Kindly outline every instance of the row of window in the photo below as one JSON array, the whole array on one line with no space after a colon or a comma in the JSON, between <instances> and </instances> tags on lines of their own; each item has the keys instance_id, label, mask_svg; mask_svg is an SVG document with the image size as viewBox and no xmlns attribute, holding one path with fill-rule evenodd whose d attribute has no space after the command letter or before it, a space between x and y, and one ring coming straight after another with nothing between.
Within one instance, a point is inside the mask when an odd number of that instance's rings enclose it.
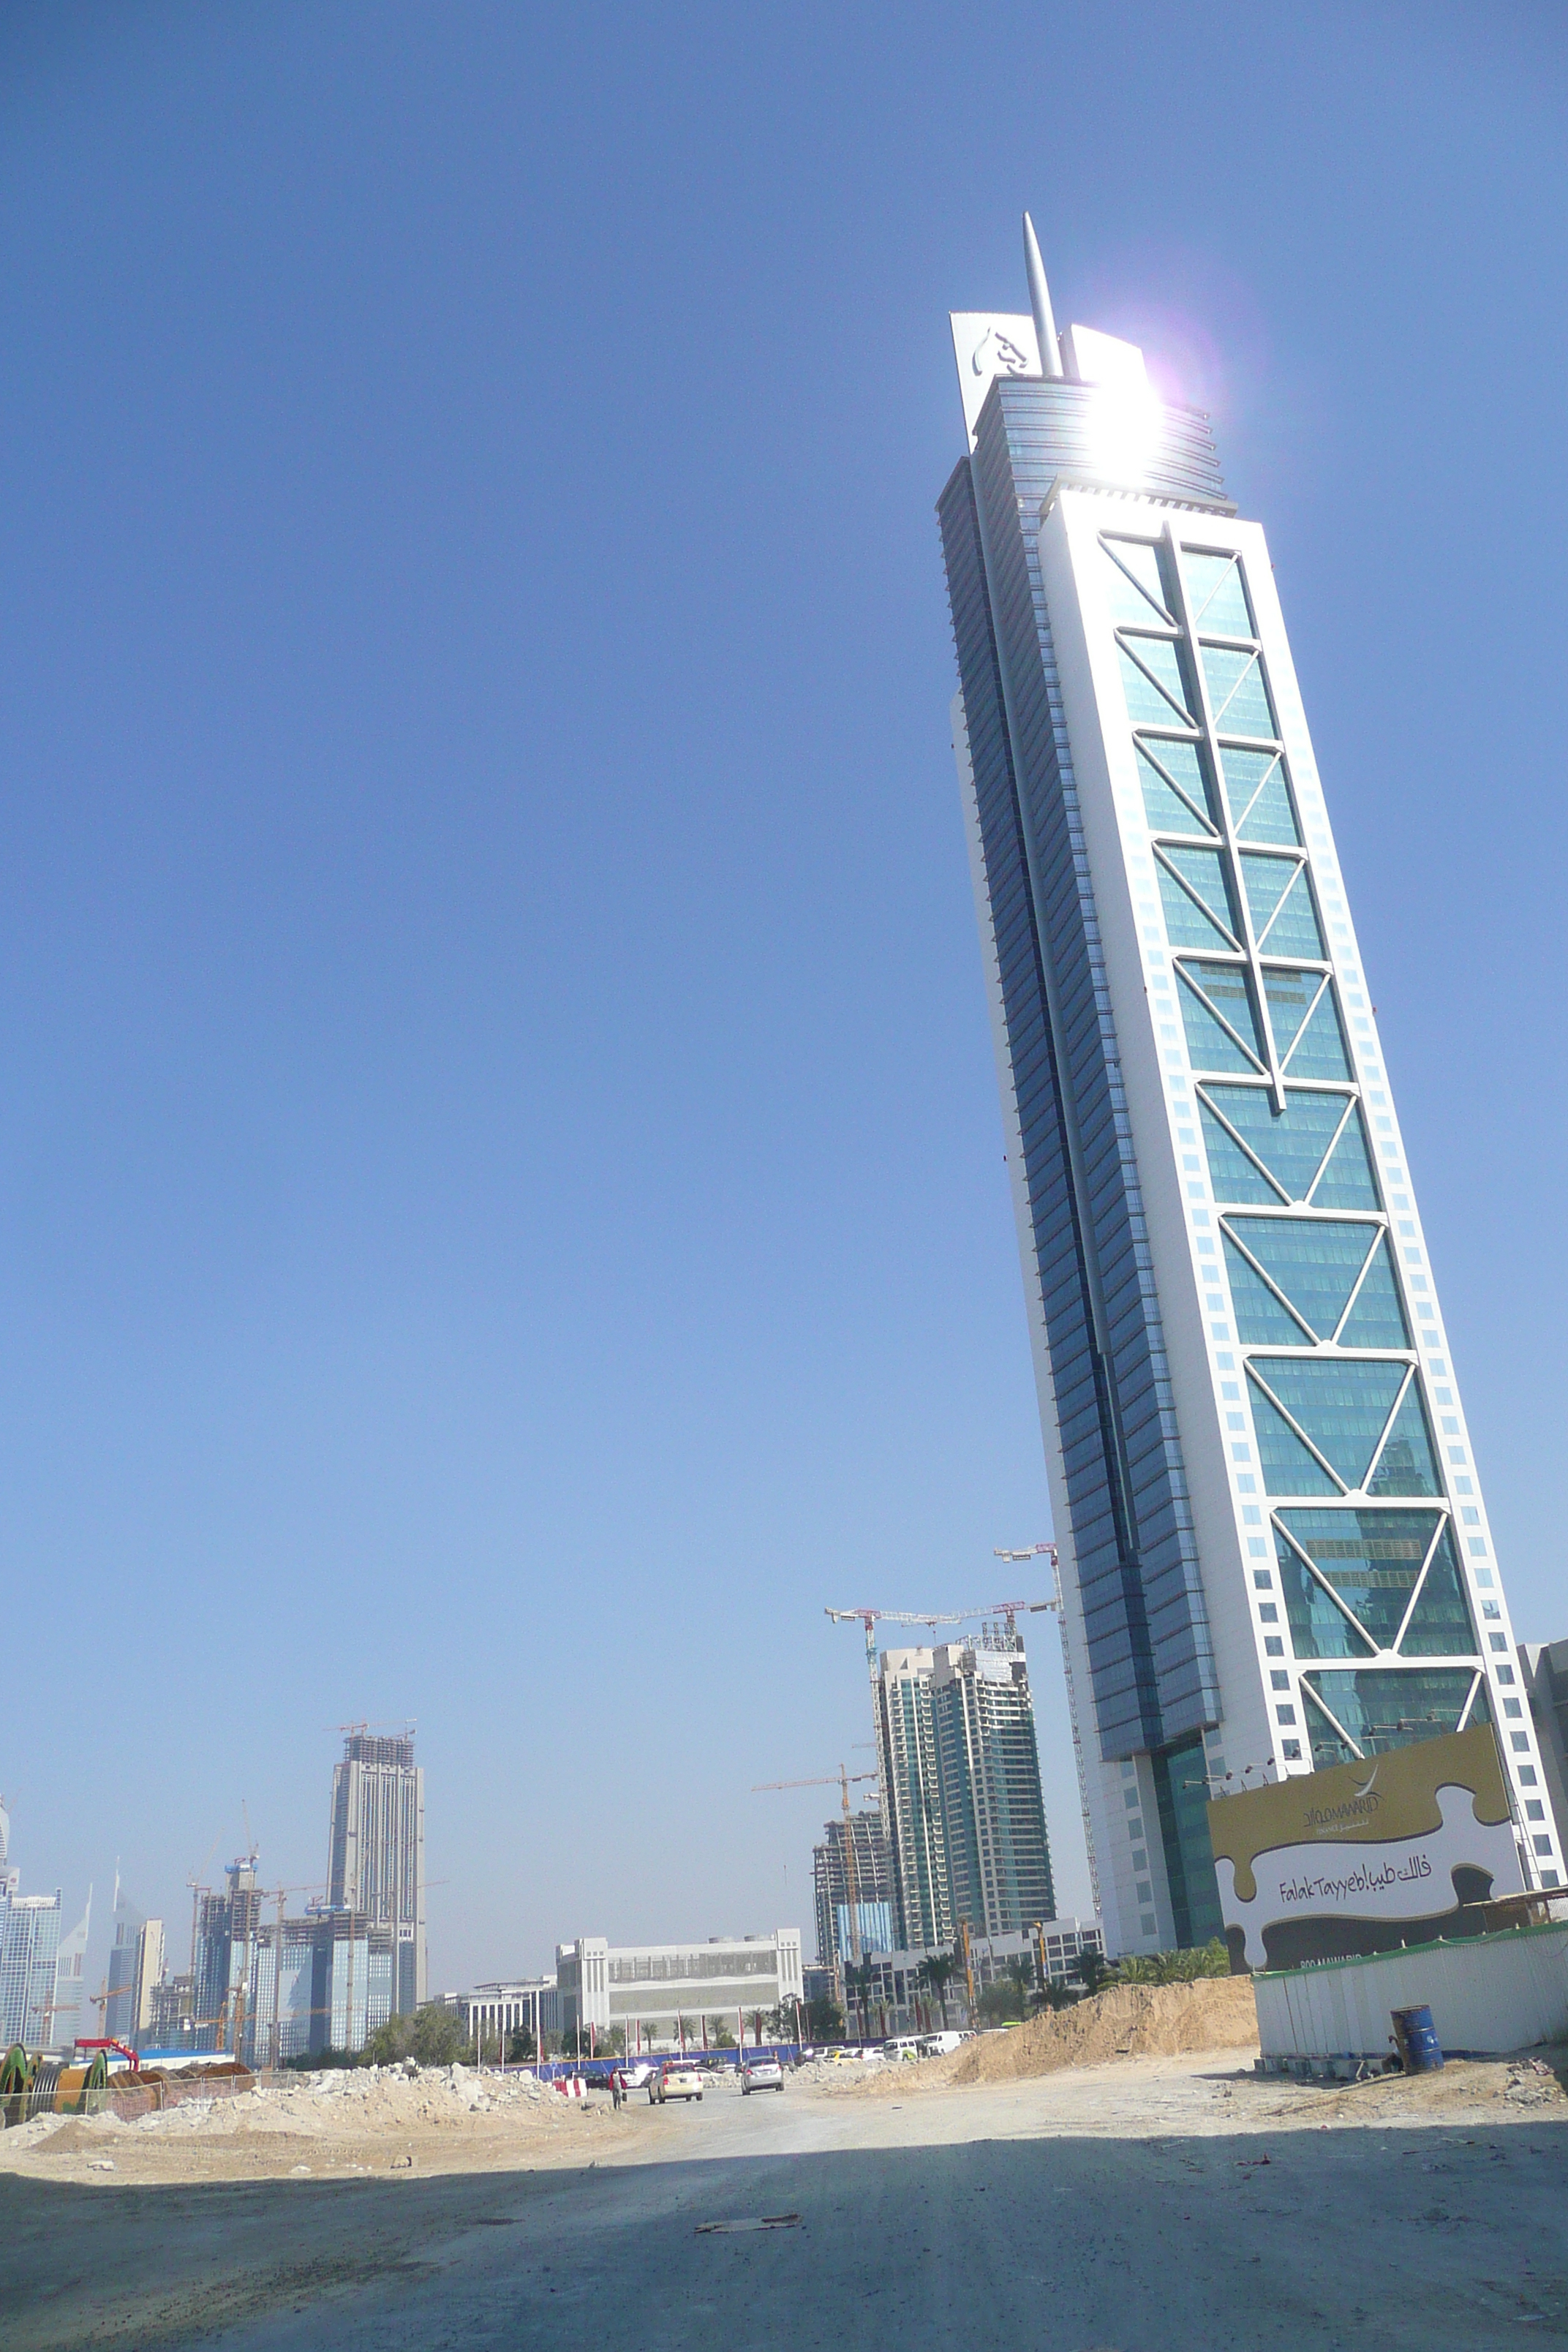
<instances>
[{"instance_id":1,"label":"row of window","mask_svg":"<svg viewBox=\"0 0 1568 2352\"><path fill-rule=\"evenodd\" d=\"M1106 583L1112 616L1118 626L1179 631L1179 614L1184 593L1195 628L1206 638L1256 643L1255 625L1238 559L1233 554L1186 548L1182 551L1182 577L1179 584L1172 570L1172 552L1168 544L1108 534L1100 541L1110 565Z\"/></svg>"},{"instance_id":2,"label":"row of window","mask_svg":"<svg viewBox=\"0 0 1568 2352\"><path fill-rule=\"evenodd\" d=\"M1200 1081L1196 1089L1210 1183L1215 1201L1240 1205L1306 1204L1319 1209L1375 1211L1380 1204L1363 1115L1353 1095L1286 1087L1284 1111L1277 1111L1268 1085Z\"/></svg>"},{"instance_id":3,"label":"row of window","mask_svg":"<svg viewBox=\"0 0 1568 2352\"><path fill-rule=\"evenodd\" d=\"M1373 1496L1439 1496L1444 1489L1414 1367L1398 1360L1255 1355L1247 1359L1248 1399L1266 1494L1275 1497L1306 1497L1364 1493Z\"/></svg>"},{"instance_id":4,"label":"row of window","mask_svg":"<svg viewBox=\"0 0 1568 2352\"><path fill-rule=\"evenodd\" d=\"M1116 634L1123 691L1133 724L1156 730L1197 729L1199 696L1188 669L1192 650L1179 635L1146 634L1119 625ZM1203 640L1196 650L1215 734L1251 742L1274 742L1278 733L1259 655L1251 650L1219 646Z\"/></svg>"},{"instance_id":5,"label":"row of window","mask_svg":"<svg viewBox=\"0 0 1568 2352\"><path fill-rule=\"evenodd\" d=\"M1351 1761L1491 1720L1484 1675L1477 1668L1458 1667L1329 1671L1302 1676L1301 1687L1314 1767Z\"/></svg>"},{"instance_id":6,"label":"row of window","mask_svg":"<svg viewBox=\"0 0 1568 2352\"><path fill-rule=\"evenodd\" d=\"M1411 1345L1386 1234L1380 1224L1331 1219L1231 1214L1221 1219L1221 1230L1237 1338L1245 1345L1310 1346L1325 1342L1355 1349L1408 1349Z\"/></svg>"}]
</instances>

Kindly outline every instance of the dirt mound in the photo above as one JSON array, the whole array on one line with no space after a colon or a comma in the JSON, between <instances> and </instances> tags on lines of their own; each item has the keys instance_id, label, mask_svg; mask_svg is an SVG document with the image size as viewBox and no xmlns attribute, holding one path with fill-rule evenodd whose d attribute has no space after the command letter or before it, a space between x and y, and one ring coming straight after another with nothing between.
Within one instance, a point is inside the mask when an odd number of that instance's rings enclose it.
<instances>
[{"instance_id":1,"label":"dirt mound","mask_svg":"<svg viewBox=\"0 0 1568 2352\"><path fill-rule=\"evenodd\" d=\"M1004 2034L979 2037L943 2062L946 2081L955 2084L1022 2078L1129 2056L1173 2056L1200 2051L1255 2044L1258 2035L1251 1979L1227 1977L1165 1986L1118 1985L1066 2011L1048 2011Z\"/></svg>"},{"instance_id":2,"label":"dirt mound","mask_svg":"<svg viewBox=\"0 0 1568 2352\"><path fill-rule=\"evenodd\" d=\"M982 2034L951 2055L914 2063L887 2064L869 2071L869 2079L833 2082L830 2090L871 2095L1026 2078L1131 2057L1174 2056L1208 2050L1257 2048L1258 2037L1251 1980L1244 1977L1204 1979L1168 1986L1116 1986L1061 2011L1048 2011L1005 2032Z\"/></svg>"}]
</instances>

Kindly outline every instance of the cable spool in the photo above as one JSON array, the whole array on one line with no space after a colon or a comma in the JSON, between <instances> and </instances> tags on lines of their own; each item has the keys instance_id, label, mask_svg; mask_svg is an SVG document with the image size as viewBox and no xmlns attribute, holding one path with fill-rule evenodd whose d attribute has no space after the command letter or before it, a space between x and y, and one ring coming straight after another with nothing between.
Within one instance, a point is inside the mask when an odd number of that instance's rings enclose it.
<instances>
[{"instance_id":1,"label":"cable spool","mask_svg":"<svg viewBox=\"0 0 1568 2352\"><path fill-rule=\"evenodd\" d=\"M0 2062L0 2127L9 2127L23 2122L26 2110L26 2096L32 2078L32 2064L26 2048L19 2043L12 2046Z\"/></svg>"},{"instance_id":2,"label":"cable spool","mask_svg":"<svg viewBox=\"0 0 1568 2352\"><path fill-rule=\"evenodd\" d=\"M26 2113L28 2119L55 2111L55 2095L61 2074L65 2071L62 2063L57 2060L40 2061L34 2071L29 2087Z\"/></svg>"}]
</instances>

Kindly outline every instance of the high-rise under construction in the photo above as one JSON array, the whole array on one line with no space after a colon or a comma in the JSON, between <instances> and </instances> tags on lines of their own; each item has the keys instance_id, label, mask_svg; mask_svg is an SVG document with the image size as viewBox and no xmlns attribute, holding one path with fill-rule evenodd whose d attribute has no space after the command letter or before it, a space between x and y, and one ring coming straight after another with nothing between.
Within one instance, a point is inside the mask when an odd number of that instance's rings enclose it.
<instances>
[{"instance_id":1,"label":"high-rise under construction","mask_svg":"<svg viewBox=\"0 0 1568 2352\"><path fill-rule=\"evenodd\" d=\"M818 1959L823 1967L836 1968L853 1957L857 1936L862 1950L889 1950L894 1944L892 1880L885 1823L880 1810L867 1809L844 1819L830 1819L825 1825L824 1841L813 1849L814 1882Z\"/></svg>"},{"instance_id":2,"label":"high-rise under construction","mask_svg":"<svg viewBox=\"0 0 1568 2352\"><path fill-rule=\"evenodd\" d=\"M380 1736L358 1726L346 1732L343 1759L334 1767L329 1842L328 1909L349 1911L394 1932L395 1947L394 2008L397 2014L412 2014L427 1999L423 1771L415 1762L413 1735Z\"/></svg>"},{"instance_id":3,"label":"high-rise under construction","mask_svg":"<svg viewBox=\"0 0 1568 2352\"><path fill-rule=\"evenodd\" d=\"M875 1689L878 1740L892 1878L895 1927L900 1948L930 1950L947 1945L962 1924L985 1937L1006 1936L1055 1915L1055 1900L1028 1674L1021 1640L1015 1633L988 1625L978 1643L889 1650L881 1654Z\"/></svg>"}]
</instances>

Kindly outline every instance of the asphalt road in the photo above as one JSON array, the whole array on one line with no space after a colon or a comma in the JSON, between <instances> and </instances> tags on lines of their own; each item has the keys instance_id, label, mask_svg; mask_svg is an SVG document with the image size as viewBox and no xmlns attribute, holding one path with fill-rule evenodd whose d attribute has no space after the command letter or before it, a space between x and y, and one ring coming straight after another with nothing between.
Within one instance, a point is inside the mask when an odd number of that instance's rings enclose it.
<instances>
[{"instance_id":1,"label":"asphalt road","mask_svg":"<svg viewBox=\"0 0 1568 2352\"><path fill-rule=\"evenodd\" d=\"M1310 2123L1258 2087L1190 2060L919 2096L847 2100L797 2089L744 2099L728 2089L687 2110L631 2108L606 2162L586 2169L100 2193L119 2209L133 2195L142 2252L197 2231L215 2291L156 2315L156 2293L146 2303L149 2333L98 2330L63 2307L27 2344L204 2345L232 2352L616 2352L679 2347L700 2352L1004 2345L1012 2352L1450 2352L1568 2336L1568 2122L1499 2112L1406 2124ZM249 2317L225 2324L224 2263L253 2263L259 2232L279 2266ZM799 2218L777 2228L707 2229L787 2215Z\"/></svg>"}]
</instances>

